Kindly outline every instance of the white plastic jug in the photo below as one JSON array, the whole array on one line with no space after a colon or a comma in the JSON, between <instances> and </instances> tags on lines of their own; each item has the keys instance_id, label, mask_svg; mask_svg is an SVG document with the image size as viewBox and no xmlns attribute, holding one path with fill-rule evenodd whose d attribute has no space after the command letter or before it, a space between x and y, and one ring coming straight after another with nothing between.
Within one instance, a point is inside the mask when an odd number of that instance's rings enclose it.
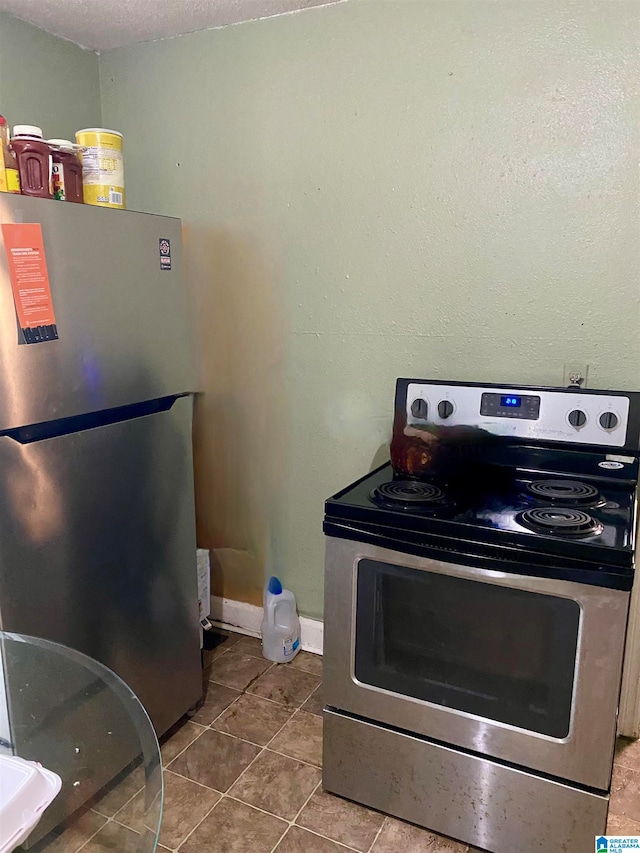
<instances>
[{"instance_id":1,"label":"white plastic jug","mask_svg":"<svg viewBox=\"0 0 640 853\"><path fill-rule=\"evenodd\" d=\"M280 663L284 663L293 659L300 649L300 624L296 608L295 597L292 591L283 588L278 578L272 576L265 588L264 597L264 612L262 624L262 641L263 655L266 659Z\"/></svg>"}]
</instances>

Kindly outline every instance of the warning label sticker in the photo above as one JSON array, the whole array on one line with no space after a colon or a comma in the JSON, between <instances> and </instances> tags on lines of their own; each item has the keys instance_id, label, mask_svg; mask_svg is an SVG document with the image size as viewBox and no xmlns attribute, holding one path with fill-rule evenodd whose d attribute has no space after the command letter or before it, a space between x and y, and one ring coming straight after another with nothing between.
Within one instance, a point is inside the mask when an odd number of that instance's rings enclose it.
<instances>
[{"instance_id":1,"label":"warning label sticker","mask_svg":"<svg viewBox=\"0 0 640 853\"><path fill-rule=\"evenodd\" d=\"M171 270L171 253L170 240L166 238L160 238L159 242L160 268L163 270Z\"/></svg>"},{"instance_id":2,"label":"warning label sticker","mask_svg":"<svg viewBox=\"0 0 640 853\"><path fill-rule=\"evenodd\" d=\"M2 229L15 307L23 339L19 343L33 344L58 339L58 334L49 281L41 225L37 223L4 223Z\"/></svg>"}]
</instances>

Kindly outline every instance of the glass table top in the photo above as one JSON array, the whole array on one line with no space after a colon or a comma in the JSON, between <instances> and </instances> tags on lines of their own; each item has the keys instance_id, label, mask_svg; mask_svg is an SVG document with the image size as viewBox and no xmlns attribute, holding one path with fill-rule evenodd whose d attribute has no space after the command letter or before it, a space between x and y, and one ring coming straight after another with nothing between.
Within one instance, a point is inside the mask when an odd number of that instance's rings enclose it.
<instances>
[{"instance_id":1,"label":"glass table top","mask_svg":"<svg viewBox=\"0 0 640 853\"><path fill-rule=\"evenodd\" d=\"M0 755L14 755L39 764L61 777L62 788L20 849L32 850L38 853L75 853L78 835L91 840L82 849L90 853L107 850L123 853L151 853L156 850L162 814L163 796L162 766L157 738L146 711L129 687L114 673L103 665L74 650L43 639L0 632ZM125 805L127 813L126 828L113 818Z\"/></svg>"}]
</instances>

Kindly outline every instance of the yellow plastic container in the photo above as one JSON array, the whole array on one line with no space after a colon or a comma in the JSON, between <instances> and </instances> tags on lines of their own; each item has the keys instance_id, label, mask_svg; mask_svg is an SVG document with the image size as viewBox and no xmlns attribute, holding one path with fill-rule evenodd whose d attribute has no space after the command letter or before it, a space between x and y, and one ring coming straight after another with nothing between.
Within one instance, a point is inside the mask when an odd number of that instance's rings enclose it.
<instances>
[{"instance_id":1,"label":"yellow plastic container","mask_svg":"<svg viewBox=\"0 0 640 853\"><path fill-rule=\"evenodd\" d=\"M15 155L12 151L9 145L9 130L5 118L0 115L0 192L20 193L20 184L19 173Z\"/></svg>"},{"instance_id":2,"label":"yellow plastic container","mask_svg":"<svg viewBox=\"0 0 640 853\"><path fill-rule=\"evenodd\" d=\"M76 132L76 142L83 148L80 153L83 169L83 181L84 203L115 208L125 208L123 144L122 134L116 131L100 128L87 128Z\"/></svg>"}]
</instances>

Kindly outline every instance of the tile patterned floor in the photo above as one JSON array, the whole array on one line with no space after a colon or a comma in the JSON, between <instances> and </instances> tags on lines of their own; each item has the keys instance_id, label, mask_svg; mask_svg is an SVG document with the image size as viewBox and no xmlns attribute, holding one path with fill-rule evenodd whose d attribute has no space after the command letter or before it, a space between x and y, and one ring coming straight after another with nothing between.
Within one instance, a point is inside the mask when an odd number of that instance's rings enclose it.
<instances>
[{"instance_id":1,"label":"tile patterned floor","mask_svg":"<svg viewBox=\"0 0 640 853\"><path fill-rule=\"evenodd\" d=\"M471 853L475 849L328 794L321 787L322 734L321 697L322 658L302 652L289 665L273 665L263 659L259 640L230 634L207 657L208 694L196 716L172 730L162 744L165 783L165 803L159 850L183 853L400 853ZM47 853L98 853L130 850L131 827L139 826L140 777L134 773L57 839L41 849ZM620 739L617 745L608 831L612 834L640 834L640 743Z\"/></svg>"}]
</instances>

